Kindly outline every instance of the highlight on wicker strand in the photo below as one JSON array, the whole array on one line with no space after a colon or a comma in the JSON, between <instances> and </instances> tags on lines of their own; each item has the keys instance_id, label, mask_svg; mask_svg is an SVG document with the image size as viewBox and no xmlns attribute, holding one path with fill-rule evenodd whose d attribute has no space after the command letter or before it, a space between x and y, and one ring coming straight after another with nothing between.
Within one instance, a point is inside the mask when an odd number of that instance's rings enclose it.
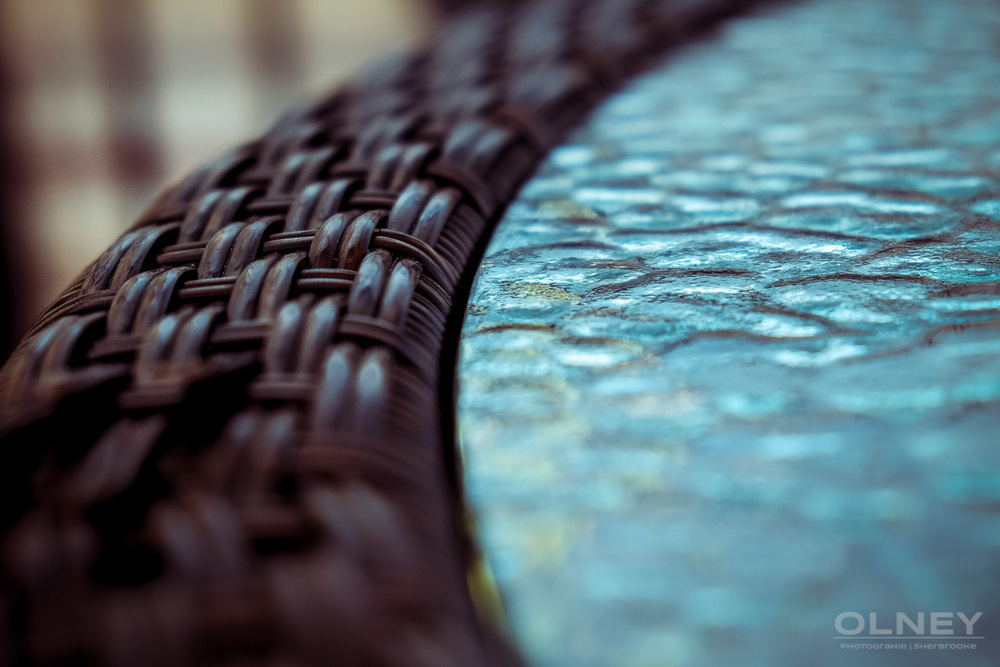
<instances>
[{"instance_id":1,"label":"highlight on wicker strand","mask_svg":"<svg viewBox=\"0 0 1000 667\"><path fill-rule=\"evenodd\" d=\"M466 522L453 422L452 378L457 338L473 273L497 217L544 154L608 91L655 56L750 3L720 0L544 0L517 8L480 6L449 19L426 49L386 63L325 99L289 113L263 137L231 151L173 186L41 316L1 372L0 465L2 552L0 661L22 664L188 665L216 664L454 665L517 664L520 660L483 603L474 603L476 547Z\"/></svg>"}]
</instances>

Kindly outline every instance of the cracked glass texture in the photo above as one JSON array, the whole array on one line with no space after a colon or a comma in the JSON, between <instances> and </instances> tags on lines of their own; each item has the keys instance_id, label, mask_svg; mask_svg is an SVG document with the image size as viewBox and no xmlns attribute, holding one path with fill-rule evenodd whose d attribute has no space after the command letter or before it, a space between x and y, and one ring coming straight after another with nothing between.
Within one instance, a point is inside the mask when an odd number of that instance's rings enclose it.
<instances>
[{"instance_id":1,"label":"cracked glass texture","mask_svg":"<svg viewBox=\"0 0 1000 667\"><path fill-rule=\"evenodd\" d=\"M1000 588L996 575L1000 543L1000 255L1000 5L983 0L810 0L734 21L704 42L676 54L613 97L550 158L509 209L491 244L473 290L461 346L459 413L468 487L486 557L506 604L513 631L536 666L994 665L1000 663ZM836 615L875 612L890 626L897 612L982 612L975 650L850 650L834 637Z\"/></svg>"}]
</instances>

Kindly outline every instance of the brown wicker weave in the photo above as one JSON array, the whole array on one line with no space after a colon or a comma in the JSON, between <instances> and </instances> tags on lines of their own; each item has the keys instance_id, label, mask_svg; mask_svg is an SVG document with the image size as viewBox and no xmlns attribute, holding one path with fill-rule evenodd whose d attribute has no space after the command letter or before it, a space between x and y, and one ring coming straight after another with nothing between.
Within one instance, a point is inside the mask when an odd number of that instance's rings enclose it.
<instances>
[{"instance_id":1,"label":"brown wicker weave","mask_svg":"<svg viewBox=\"0 0 1000 667\"><path fill-rule=\"evenodd\" d=\"M39 319L2 371L3 439L0 448L3 535L0 660L19 664L200 665L473 665L518 663L516 655L477 612L466 581L475 550L466 528L453 422L452 378L456 344L471 278L497 216L543 155L610 89L654 55L746 4L726 1L553 0L512 9L477 8L451 20L427 49L390 62L309 108L292 111L264 136L210 163L170 189Z\"/></svg>"}]
</instances>

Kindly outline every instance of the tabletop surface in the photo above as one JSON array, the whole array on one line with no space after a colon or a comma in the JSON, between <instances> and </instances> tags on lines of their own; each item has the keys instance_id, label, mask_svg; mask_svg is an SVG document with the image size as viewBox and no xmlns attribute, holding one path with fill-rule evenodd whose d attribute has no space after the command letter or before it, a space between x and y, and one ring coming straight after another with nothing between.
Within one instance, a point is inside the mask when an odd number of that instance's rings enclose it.
<instances>
[{"instance_id":1,"label":"tabletop surface","mask_svg":"<svg viewBox=\"0 0 1000 667\"><path fill-rule=\"evenodd\" d=\"M472 295L461 349L459 412L470 492L484 546L519 640L536 665L988 665L1000 657L1000 588L994 575L1000 543L1000 437L1000 256L1000 8L986 0L813 0L783 6L726 25L720 33L672 57L613 98L549 160L510 208L489 249ZM900 649L868 648L841 639L834 620L843 612L860 613L868 625L894 627L897 613L951 613L955 635L969 634L956 614L983 612L968 649Z\"/></svg>"}]
</instances>

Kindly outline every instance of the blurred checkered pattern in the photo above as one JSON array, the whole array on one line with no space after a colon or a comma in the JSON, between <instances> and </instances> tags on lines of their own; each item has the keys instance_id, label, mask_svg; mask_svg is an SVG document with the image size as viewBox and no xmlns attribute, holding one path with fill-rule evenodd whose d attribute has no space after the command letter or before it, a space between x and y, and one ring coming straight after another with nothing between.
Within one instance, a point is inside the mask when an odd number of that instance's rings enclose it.
<instances>
[{"instance_id":1,"label":"blurred checkered pattern","mask_svg":"<svg viewBox=\"0 0 1000 667\"><path fill-rule=\"evenodd\" d=\"M0 0L0 58L4 74L3 107L5 236L15 307L9 327L18 337L30 320L121 232L166 183L233 144L261 132L284 109L303 97L331 87L377 55L406 48L421 37L428 22L425 6L411 0Z\"/></svg>"}]
</instances>

